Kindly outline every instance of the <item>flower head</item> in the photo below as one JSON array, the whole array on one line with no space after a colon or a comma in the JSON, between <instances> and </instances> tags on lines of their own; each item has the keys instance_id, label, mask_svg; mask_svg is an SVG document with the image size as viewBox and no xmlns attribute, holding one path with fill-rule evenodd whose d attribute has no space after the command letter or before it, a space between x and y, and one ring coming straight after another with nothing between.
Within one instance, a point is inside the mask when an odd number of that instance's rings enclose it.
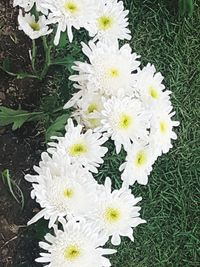
<instances>
[{"instance_id":1,"label":"flower head","mask_svg":"<svg viewBox=\"0 0 200 267\"><path fill-rule=\"evenodd\" d=\"M46 242L40 242L39 244L41 248L47 251L47 253L41 253L41 257L35 260L38 262L47 263L49 267L63 267L67 266L72 267L88 267L92 266L101 267L110 267L111 265L110 261L103 256L115 253L116 251L112 249L108 249L102 248L106 241L107 241L104 236L100 236L97 231L84 221L77 222L73 221L66 222L65 220L61 220L63 230L59 230L55 225L54 227L55 235L48 234L45 236Z\"/></svg>"},{"instance_id":2,"label":"flower head","mask_svg":"<svg viewBox=\"0 0 200 267\"><path fill-rule=\"evenodd\" d=\"M40 16L38 20L36 20L34 15L28 14L30 13L24 15L23 17L22 12L20 9L18 17L19 26L19 29L24 31L24 33L30 37L32 39L36 39L42 36L44 36L50 34L52 31L52 29L49 29L47 25L48 20L44 17L46 16Z\"/></svg>"},{"instance_id":3,"label":"flower head","mask_svg":"<svg viewBox=\"0 0 200 267\"><path fill-rule=\"evenodd\" d=\"M173 127L177 127L179 125L179 121L174 121L171 119L175 114L175 112L171 112L173 107L169 106L167 107L169 108L163 110L157 109L157 112L154 112L154 116L152 117L151 124L150 139L152 143L157 151L158 155L160 155L163 153L167 153L172 146L171 140L173 139L177 139L177 134L173 131Z\"/></svg>"},{"instance_id":4,"label":"flower head","mask_svg":"<svg viewBox=\"0 0 200 267\"><path fill-rule=\"evenodd\" d=\"M96 11L96 15L94 19L90 21L90 22L87 28L89 32L90 36L95 37L95 40L99 39L98 40L106 42L114 42L120 39L120 40L124 40L125 39L129 40L131 39L130 30L126 27L128 27L128 17L127 19L128 11L124 10L124 6L122 1L112 0L99 0L97 4Z\"/></svg>"},{"instance_id":5,"label":"flower head","mask_svg":"<svg viewBox=\"0 0 200 267\"><path fill-rule=\"evenodd\" d=\"M99 229L108 236L112 236L111 241L115 245L119 245L121 241L120 236L127 236L133 241L133 228L140 224L146 222L139 217L140 206L134 206L143 198L135 198L133 194L131 194L131 190L124 184L120 190L115 190L111 193L111 182L110 178L106 178L105 185L100 189L99 193L92 218Z\"/></svg>"},{"instance_id":6,"label":"flower head","mask_svg":"<svg viewBox=\"0 0 200 267\"><path fill-rule=\"evenodd\" d=\"M85 82L89 91L96 91L100 94L106 96L116 96L120 94L121 96L128 95L133 95L133 86L136 75L132 72L137 70L140 64L141 63L137 60L139 56L132 52L130 46L127 44L119 48L118 45L110 45L102 43L97 43L96 46L93 42L89 42L89 46L83 44L83 51L85 55L89 58L90 64L81 62L75 62L74 70L79 71L79 75L74 75L70 77L71 80L79 83L81 82Z\"/></svg>"},{"instance_id":7,"label":"flower head","mask_svg":"<svg viewBox=\"0 0 200 267\"><path fill-rule=\"evenodd\" d=\"M148 176L152 170L152 166L155 161L157 158L157 153L153 148L153 147L149 145L139 144L132 144L129 148L127 152L126 162L121 165L120 168L121 171L124 170L122 174L122 180L126 182L127 184L132 185L137 181L139 184L146 185L148 181Z\"/></svg>"},{"instance_id":8,"label":"flower head","mask_svg":"<svg viewBox=\"0 0 200 267\"><path fill-rule=\"evenodd\" d=\"M98 172L97 167L104 162L102 158L106 153L108 149L101 145L106 142L107 138L103 136L99 133L95 133L90 129L83 133L82 132L83 126L80 125L74 126L73 122L70 118L66 127L67 133L66 131L65 137L55 137L58 141L58 143L53 142L49 143L50 149L49 147L48 152L53 154L56 151L64 156L70 157L71 162L77 165L86 167L88 169L93 172Z\"/></svg>"},{"instance_id":9,"label":"flower head","mask_svg":"<svg viewBox=\"0 0 200 267\"><path fill-rule=\"evenodd\" d=\"M143 109L140 101L129 97L125 97L121 99L114 97L104 102L104 108L102 111L102 115L103 115L101 131L106 131L110 135L112 140L114 140L117 152L118 154L121 149L121 145L123 145L126 151L128 149L132 142L136 142L136 143L140 140L148 140L148 133L147 129L149 126L149 118Z\"/></svg>"},{"instance_id":10,"label":"flower head","mask_svg":"<svg viewBox=\"0 0 200 267\"><path fill-rule=\"evenodd\" d=\"M94 15L94 11L95 7L94 2L93 0L60 0L56 1L50 0L44 0L42 6L49 9L50 13L48 17L49 19L49 23L56 23L58 24L57 28L57 32L54 41L55 45L58 45L60 37L61 32L65 32L67 28L67 30L69 41L72 42L73 38L72 27L76 28L78 30L82 27L86 27L88 23L88 22Z\"/></svg>"},{"instance_id":11,"label":"flower head","mask_svg":"<svg viewBox=\"0 0 200 267\"><path fill-rule=\"evenodd\" d=\"M162 83L163 79L163 77L160 72L156 73L155 65L147 64L147 66L142 69L142 70L138 72L135 87L136 85L136 89L138 92L139 96L145 107L150 108L150 111L153 111L154 107L158 105L163 106L163 105L167 105L171 102L169 102L170 98L169 96L171 92L167 90L164 91L165 87Z\"/></svg>"},{"instance_id":12,"label":"flower head","mask_svg":"<svg viewBox=\"0 0 200 267\"><path fill-rule=\"evenodd\" d=\"M32 183L33 189L31 193L32 198L36 198L36 202L38 202L42 209L39 213L34 216L29 223L30 224L34 223L42 217L49 221L49 227L53 227L52 226L58 218L67 216L67 218L85 216L86 211L87 213L88 206L91 206L92 201L96 186L96 182L92 176L87 170L80 167L73 166L62 157L58 154L53 156L53 158L49 157L46 153L43 156L43 160L40 164L40 167L36 168L38 175L26 175L25 178L28 181Z\"/></svg>"}]
</instances>

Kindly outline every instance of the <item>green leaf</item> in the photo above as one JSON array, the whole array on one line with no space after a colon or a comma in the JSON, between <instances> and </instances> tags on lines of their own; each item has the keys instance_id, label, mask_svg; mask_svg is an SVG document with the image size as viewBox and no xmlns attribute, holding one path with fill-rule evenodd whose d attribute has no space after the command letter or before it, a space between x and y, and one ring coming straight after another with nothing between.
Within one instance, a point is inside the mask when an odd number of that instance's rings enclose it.
<instances>
[{"instance_id":1,"label":"green leaf","mask_svg":"<svg viewBox=\"0 0 200 267\"><path fill-rule=\"evenodd\" d=\"M59 47L63 48L64 47L66 46L67 42L68 38L67 40L67 36L66 32L61 32L61 34L59 42Z\"/></svg>"},{"instance_id":2,"label":"green leaf","mask_svg":"<svg viewBox=\"0 0 200 267\"><path fill-rule=\"evenodd\" d=\"M70 56L65 56L67 57L59 58L58 58L52 61L51 64L52 65L61 65L67 67L70 71L71 69L71 68L74 62L74 58Z\"/></svg>"},{"instance_id":3,"label":"green leaf","mask_svg":"<svg viewBox=\"0 0 200 267\"><path fill-rule=\"evenodd\" d=\"M18 185L11 179L10 174L8 169L7 169L2 172L2 178L3 182L7 187L8 185L8 188L10 192L16 201L20 204L21 204L21 207L23 210L24 206L24 196L22 191Z\"/></svg>"},{"instance_id":4,"label":"green leaf","mask_svg":"<svg viewBox=\"0 0 200 267\"><path fill-rule=\"evenodd\" d=\"M20 109L16 110L10 108L4 107L0 107L0 126L5 126L13 123L12 130L15 130L21 127L25 122L37 120L41 120L41 116L44 114L41 112L32 112L25 111L19 108Z\"/></svg>"},{"instance_id":5,"label":"green leaf","mask_svg":"<svg viewBox=\"0 0 200 267\"><path fill-rule=\"evenodd\" d=\"M48 142L50 140L51 136L62 136L62 132L64 131L66 123L67 123L67 119L69 118L69 114L65 114L60 116L59 116L51 126L47 129L46 134L46 142Z\"/></svg>"}]
</instances>

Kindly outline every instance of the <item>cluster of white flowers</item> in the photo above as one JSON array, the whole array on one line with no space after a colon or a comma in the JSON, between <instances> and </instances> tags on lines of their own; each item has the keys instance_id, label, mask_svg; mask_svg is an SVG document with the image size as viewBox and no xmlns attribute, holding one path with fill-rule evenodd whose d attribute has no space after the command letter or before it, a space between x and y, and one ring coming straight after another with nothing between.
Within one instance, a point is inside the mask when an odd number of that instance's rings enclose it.
<instances>
[{"instance_id":1,"label":"cluster of white flowers","mask_svg":"<svg viewBox=\"0 0 200 267\"><path fill-rule=\"evenodd\" d=\"M128 185L132 185L137 181L139 184L146 185L148 181L148 176L152 170L152 166L158 157L163 153L167 153L172 146L171 140L178 138L173 131L173 127L179 125L179 122L170 119L176 113L172 111L172 104L169 96L171 92L165 89L165 87L162 83L163 77L160 73L157 73L155 67L149 63L145 68L140 68L139 56L132 52L130 47L127 43L120 48L118 44L109 44L101 42L95 43L91 40L88 45L82 44L82 52L89 58L89 62L75 62L73 69L79 72L77 75L73 75L69 79L77 83L74 86L80 90L67 102L64 108L74 108L73 116L77 122L82 124L87 128L92 128L94 132L103 134L114 141L117 153L120 153L122 146L127 153L126 161L120 167L120 171L123 171L122 178Z\"/></svg>"},{"instance_id":2,"label":"cluster of white flowers","mask_svg":"<svg viewBox=\"0 0 200 267\"><path fill-rule=\"evenodd\" d=\"M129 237L133 242L133 228L146 221L140 218L140 207L136 206L142 197L135 198L130 188L136 181L145 186L148 182L148 177L157 158L168 151L172 146L172 139L178 138L172 129L180 123L171 119L174 114L170 97L170 91L166 90L162 82L164 77L150 64L142 68L140 61L140 56L133 52L129 44L119 45L119 40L130 39L130 33L128 29L127 14L122 1L112 0L29 0L14 0L14 6L18 5L27 12L35 6L41 16L37 16L19 13L18 21L22 30L33 39L53 32L52 24L57 24L54 43L58 45L61 32L67 31L69 40L73 40L72 27L77 29L85 28L93 39L88 44L82 43L82 50L88 61L82 62L76 61L72 69L78 72L68 78L74 82L74 87L78 90L65 105L64 109L73 109L72 118L77 121L77 125L69 118L66 128L66 133L64 137L52 137L53 141L48 144L47 152L42 153L42 159L38 167L34 167L37 175L25 175L26 180L32 183L33 189L30 196L41 206L41 211L30 220L29 224L34 223L42 217L49 221L49 228L54 228L54 235L49 234L45 236L46 242L40 242L40 247L49 253L41 253L41 257L36 261L48 264L44 266L55 267L59 266L86 267L95 266L104 267L111 266L110 262L104 255L113 254L115 250L102 248L109 239L113 245L118 246L121 241L121 236ZM108 150L104 145L108 139L114 142L117 155L123 149L127 153L123 164L118 168L121 172L122 187L117 190L112 190L110 177L106 177L104 185L98 184L92 175L98 172L98 168L103 162L103 158Z\"/></svg>"},{"instance_id":3,"label":"cluster of white flowers","mask_svg":"<svg viewBox=\"0 0 200 267\"><path fill-rule=\"evenodd\" d=\"M31 39L36 39L52 32L56 25L54 44L56 45L59 43L61 32L67 31L69 40L72 43L73 37L72 28L78 29L83 28L88 31L89 36L97 40L109 42L116 42L120 39L125 39L129 40L131 37L129 29L127 28L128 24L128 18L127 20L128 11L124 10L124 6L122 1L112 0L56 0L58 1L50 0L14 0L13 5L24 9L24 11L30 13L23 15L21 10L18 17L19 29L23 30ZM30 15L32 8L35 7L39 15L36 20L35 15ZM53 28L51 30L47 27Z\"/></svg>"},{"instance_id":4,"label":"cluster of white flowers","mask_svg":"<svg viewBox=\"0 0 200 267\"><path fill-rule=\"evenodd\" d=\"M98 246L104 246L111 236L112 245L119 245L121 241L120 236L128 236L133 242L133 228L140 224L146 222L139 217L140 207L135 205L142 199L140 197L135 198L125 181L119 190L112 190L111 185L111 180L107 177L104 185L97 183L92 174L98 172L97 167L103 163L103 158L108 149L102 145L108 140L103 134L94 132L90 129L84 132L82 125L75 126L70 118L66 127L66 133L64 137L54 137L58 141L49 143L48 153L46 152L42 153L42 159L38 167L33 167L38 175L26 175L25 179L33 184L33 188L31 195L41 206L41 211L35 215L29 223L30 224L34 223L42 217L49 221L49 228L53 227L55 231L55 237L48 234L45 238L51 245L47 243L41 242L40 246L44 249L48 250L48 254L41 253L41 258L36 260L40 262L49 262L51 267L62 266L83 266L87 267L92 266L96 266L103 267L110 266L110 262L101 255L114 253L116 250L103 249ZM58 230L56 224L62 223L62 230Z\"/></svg>"}]
</instances>

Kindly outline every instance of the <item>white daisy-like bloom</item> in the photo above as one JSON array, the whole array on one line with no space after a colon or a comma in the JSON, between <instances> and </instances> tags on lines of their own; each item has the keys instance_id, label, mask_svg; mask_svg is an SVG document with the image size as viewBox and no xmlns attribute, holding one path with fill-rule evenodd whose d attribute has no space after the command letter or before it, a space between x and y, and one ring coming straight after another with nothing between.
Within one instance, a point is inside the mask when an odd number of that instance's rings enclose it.
<instances>
[{"instance_id":1,"label":"white daisy-like bloom","mask_svg":"<svg viewBox=\"0 0 200 267\"><path fill-rule=\"evenodd\" d=\"M60 0L56 1L52 0L43 0L43 2L41 5L45 8L50 10L50 13L48 17L49 21L49 23L58 23L56 35L54 41L54 45L58 45L60 38L60 36L61 32L65 32L67 30L69 41L72 42L73 38L72 27L73 27L78 30L82 27L86 27L89 21L95 14L95 7L94 0Z\"/></svg>"},{"instance_id":2,"label":"white daisy-like bloom","mask_svg":"<svg viewBox=\"0 0 200 267\"><path fill-rule=\"evenodd\" d=\"M24 31L24 33L30 37L32 39L36 39L42 36L44 36L50 34L52 31L52 29L49 29L48 25L47 27L48 21L45 17L46 16L40 16L38 20L36 22L35 16L30 14L30 13L25 14L25 16L22 15L22 10L19 11L18 19L19 25L19 29Z\"/></svg>"},{"instance_id":3,"label":"white daisy-like bloom","mask_svg":"<svg viewBox=\"0 0 200 267\"><path fill-rule=\"evenodd\" d=\"M104 187L103 184L97 195L97 199L93 213L91 211L91 217L94 222L100 230L100 233L107 235L109 238L111 235L111 243L114 245L119 245L121 241L120 236L128 236L133 242L133 228L146 221L140 218L139 212L141 208L135 205L143 199L141 197L135 198L128 186L124 184L120 190L115 190L111 193L111 180L107 176Z\"/></svg>"},{"instance_id":4,"label":"white daisy-like bloom","mask_svg":"<svg viewBox=\"0 0 200 267\"><path fill-rule=\"evenodd\" d=\"M45 237L45 242L40 242L39 244L41 248L47 251L46 253L40 253L41 257L36 259L36 262L45 263L47 267L87 267L110 267L111 263L104 255L114 254L117 250L102 248L107 241L104 236L100 236L97 230L91 227L91 225L84 221L77 222L73 221L67 222L63 220L61 221L63 230L58 229L58 227L54 225L54 235L48 233Z\"/></svg>"},{"instance_id":5,"label":"white daisy-like bloom","mask_svg":"<svg viewBox=\"0 0 200 267\"><path fill-rule=\"evenodd\" d=\"M166 107L162 109L158 108L156 113L155 111L151 121L150 141L155 148L159 156L163 153L167 153L172 147L172 142L171 144L172 139L174 140L178 139L176 134L173 130L173 127L177 127L180 123L178 121L174 121L171 119L175 114L175 112L172 112L172 106L167 106L169 107L164 106Z\"/></svg>"},{"instance_id":6,"label":"white daisy-like bloom","mask_svg":"<svg viewBox=\"0 0 200 267\"><path fill-rule=\"evenodd\" d=\"M132 144L129 148L127 152L126 161L119 167L120 171L124 170L123 171L122 176L122 180L126 182L127 184L132 185L137 181L138 183L142 185L146 185L148 182L148 177L150 173L152 170L152 166L157 158L159 156L158 155L153 146L149 145L145 145L141 143L142 144Z\"/></svg>"},{"instance_id":7,"label":"white daisy-like bloom","mask_svg":"<svg viewBox=\"0 0 200 267\"><path fill-rule=\"evenodd\" d=\"M100 131L105 132L109 133L108 134L114 142L116 147L116 152L119 153L123 144L125 150L128 150L132 142L137 143L142 140L148 140L148 129L150 126L150 117L142 107L141 103L139 100L129 97L119 98L113 97L104 103L104 108L102 111L103 118L101 122L103 127L100 127Z\"/></svg>"},{"instance_id":8,"label":"white daisy-like bloom","mask_svg":"<svg viewBox=\"0 0 200 267\"><path fill-rule=\"evenodd\" d=\"M57 219L67 216L67 218L78 218L81 216L85 216L88 209L88 207L92 205L95 192L97 184L91 174L86 170L80 167L74 166L68 163L60 157L60 163L58 166L58 162L49 168L48 166L55 158L50 161L46 154L44 154L42 159L48 160L39 165L42 167L38 167L38 175L26 175L25 178L28 181L32 183L33 189L31 193L32 198L35 198L37 203L39 203L42 209L27 223L30 224L34 223L43 217L47 220L49 220L49 227L53 226Z\"/></svg>"},{"instance_id":9,"label":"white daisy-like bloom","mask_svg":"<svg viewBox=\"0 0 200 267\"><path fill-rule=\"evenodd\" d=\"M48 174L49 172L52 177L62 176L62 177L66 175L69 171L70 174L73 173L73 176L77 182L88 182L92 183L96 182L93 177L93 176L87 169L83 168L78 168L71 164L71 159L65 155L63 155L60 153L54 153L54 154L50 156L47 152L43 152L41 155L41 161L39 162L39 166L34 166L34 171L38 174L36 175L26 175L26 179L32 182L36 179L37 180L38 179L38 175L41 176L45 176L47 172ZM35 197L34 190L30 193L33 199Z\"/></svg>"},{"instance_id":10,"label":"white daisy-like bloom","mask_svg":"<svg viewBox=\"0 0 200 267\"><path fill-rule=\"evenodd\" d=\"M76 82L80 83L87 82L87 87L89 91L96 91L104 96L133 95L133 87L136 76L133 72L138 70L140 63L137 59L140 57L137 54L133 53L130 46L126 44L119 48L118 44L113 44L108 45L100 42L96 44L90 41L88 45L82 43L83 48L83 52L89 59L90 63L82 62L75 62L73 69L79 72L79 74L70 76L69 79Z\"/></svg>"},{"instance_id":11,"label":"white daisy-like bloom","mask_svg":"<svg viewBox=\"0 0 200 267\"><path fill-rule=\"evenodd\" d=\"M90 129L83 133L82 134L83 126L81 125L74 126L72 119L69 119L66 128L66 133L64 137L51 137L59 142L51 142L48 144L51 148L48 148L48 152L52 154L56 152L60 153L64 156L70 157L71 162L77 165L82 166L93 172L97 173L98 172L97 168L103 163L103 159L102 159L108 150L107 148L102 146L107 140L107 138L101 134L94 132Z\"/></svg>"},{"instance_id":12,"label":"white daisy-like bloom","mask_svg":"<svg viewBox=\"0 0 200 267\"><path fill-rule=\"evenodd\" d=\"M128 20L127 16L129 12L128 10L124 10L124 5L122 1L114 0L98 0L96 4L96 14L95 19L91 20L90 21L88 27L89 35L95 39L93 40L99 40L105 42L110 42L108 43L114 42L118 40L123 40L125 39L130 40L131 38L131 33L129 29L127 28L129 23L128 24Z\"/></svg>"},{"instance_id":13,"label":"white daisy-like bloom","mask_svg":"<svg viewBox=\"0 0 200 267\"><path fill-rule=\"evenodd\" d=\"M22 8L25 8L23 9L27 12L31 10L35 2L35 0L15 0L13 1L13 5L14 7L18 6Z\"/></svg>"},{"instance_id":14,"label":"white daisy-like bloom","mask_svg":"<svg viewBox=\"0 0 200 267\"><path fill-rule=\"evenodd\" d=\"M94 129L100 126L101 124L102 115L101 112L103 108L102 96L97 93L86 92L82 97L81 99L76 102L76 109L72 114L72 115L76 120L78 123L83 124L86 128L90 129Z\"/></svg>"},{"instance_id":15,"label":"white daisy-like bloom","mask_svg":"<svg viewBox=\"0 0 200 267\"><path fill-rule=\"evenodd\" d=\"M148 64L147 65L147 66L142 69L142 70L138 72L135 86L141 100L144 104L145 107L150 108L151 113L156 105L165 105L170 103L170 96L168 96L172 93L168 90L164 91L165 87L162 83L163 79L163 77L160 72L157 73L154 65Z\"/></svg>"}]
</instances>

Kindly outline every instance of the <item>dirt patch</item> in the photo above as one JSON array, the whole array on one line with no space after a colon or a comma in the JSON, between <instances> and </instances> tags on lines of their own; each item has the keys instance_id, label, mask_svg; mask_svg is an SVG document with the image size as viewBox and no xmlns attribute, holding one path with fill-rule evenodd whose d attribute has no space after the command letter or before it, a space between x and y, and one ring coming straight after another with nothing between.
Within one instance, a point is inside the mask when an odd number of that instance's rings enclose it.
<instances>
[{"instance_id":1,"label":"dirt patch","mask_svg":"<svg viewBox=\"0 0 200 267\"><path fill-rule=\"evenodd\" d=\"M33 267L40 266L33 261L38 257L38 241L32 237L32 228L26 226L28 220L32 217L35 204L30 198L30 184L24 180L24 174L31 172L33 165L38 163L43 146L36 130L34 124L26 124L20 130L13 132L10 127L0 128L0 175L3 170L8 169L12 178L24 193L25 201L25 206L22 211L20 206L14 199L0 177L0 267ZM2 0L0 2L0 61L9 58L12 63L11 66L13 72L30 72L31 68L28 49L29 50L31 45L30 40L21 32L17 28L17 20L18 10L13 8L12 3L14 1ZM26 110L32 110L39 102L42 92L42 82L30 79L19 80L6 74L0 70L0 105L4 105L16 109L19 105Z\"/></svg>"}]
</instances>

